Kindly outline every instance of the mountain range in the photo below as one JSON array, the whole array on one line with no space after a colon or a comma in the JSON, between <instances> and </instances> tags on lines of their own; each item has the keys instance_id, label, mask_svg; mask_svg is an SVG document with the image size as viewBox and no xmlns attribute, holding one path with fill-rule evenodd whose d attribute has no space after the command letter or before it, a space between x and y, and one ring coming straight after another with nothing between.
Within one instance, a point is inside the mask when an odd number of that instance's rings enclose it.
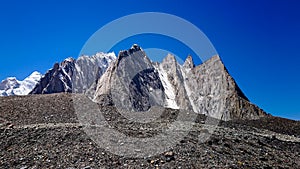
<instances>
[{"instance_id":1,"label":"mountain range","mask_svg":"<svg viewBox=\"0 0 300 169\"><path fill-rule=\"evenodd\" d=\"M192 56L188 56L183 64L178 64L175 57L169 54L161 63L151 61L142 48L134 44L130 49L119 52L117 57L112 53L98 53L92 56L81 56L77 59L68 58L61 62L57 63L43 75L36 72L21 82L15 78L8 78L0 83L1 94L6 97L0 97L0 168L149 168L300 168L300 122L272 116L250 102L232 77L219 56L214 56L199 65L194 64ZM22 94L27 96L11 96ZM146 122L148 116L152 120ZM192 121L189 117L195 117Z\"/></svg>"},{"instance_id":2,"label":"mountain range","mask_svg":"<svg viewBox=\"0 0 300 169\"><path fill-rule=\"evenodd\" d=\"M151 61L141 47L135 44L130 49L119 52L118 57L113 53L98 53L92 56L80 56L78 59L68 58L60 63L55 63L52 69L48 70L45 75L41 76L38 72L35 72L23 81L18 81L14 78L8 78L0 83L0 92L1 96L35 94L46 94L66 92L71 93L81 93L85 94L92 100L103 104L119 106L119 107L133 111L145 111L149 110L151 106L160 106L175 109L180 109L187 110L224 120L241 119L256 119L267 115L263 110L250 102L238 86L234 79L231 77L219 56L214 56L210 59L195 67L192 56L188 56L183 65L179 64L173 55L168 54L161 63Z\"/></svg>"}]
</instances>

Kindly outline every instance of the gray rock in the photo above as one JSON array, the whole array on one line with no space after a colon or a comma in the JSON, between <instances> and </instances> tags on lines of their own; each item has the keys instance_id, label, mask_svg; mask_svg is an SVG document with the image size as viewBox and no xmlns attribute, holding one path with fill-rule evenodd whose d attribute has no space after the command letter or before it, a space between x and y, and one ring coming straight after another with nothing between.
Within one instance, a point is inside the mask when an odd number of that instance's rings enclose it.
<instances>
[{"instance_id":1,"label":"gray rock","mask_svg":"<svg viewBox=\"0 0 300 169\"><path fill-rule=\"evenodd\" d=\"M243 93L234 80L230 75L221 60L219 56L215 56L211 58L211 59L196 67L186 66L182 66L182 71L184 78L186 90L188 94L190 103L191 103L194 112L209 115L209 116L224 120L228 120L240 118L255 119L266 115L266 113L255 105L251 104L247 98ZM186 63L191 59L188 57Z\"/></svg>"},{"instance_id":2,"label":"gray rock","mask_svg":"<svg viewBox=\"0 0 300 169\"><path fill-rule=\"evenodd\" d=\"M200 114L204 114L215 118L224 120L241 119L256 119L266 115L265 112L250 102L238 86L235 81L230 75L224 65L219 56L215 56L198 66L194 65L192 57L188 56L184 64L180 66L173 55L169 55L160 63L152 63L143 51L139 46L135 45L127 51L121 51L115 63L110 66L100 79L94 97L94 101L101 102L104 100L111 102L103 105L114 105L123 109L139 111L146 111L152 106L160 105L168 108L189 110ZM107 97L111 99L104 99L103 96Z\"/></svg>"},{"instance_id":3,"label":"gray rock","mask_svg":"<svg viewBox=\"0 0 300 169\"><path fill-rule=\"evenodd\" d=\"M72 94L58 93L60 94L0 97L0 122L11 122L15 126L11 128L0 126L0 168L20 168L26 166L30 168L83 168L89 166L93 168L214 168L300 168L299 158L300 154L300 122L271 116L267 116L256 120L243 120L221 121L214 132L210 134L207 132L212 126L195 122L187 135L170 149L160 152L153 156L146 156L142 158L135 158L117 155L102 145L95 142L80 123L74 106L76 100L81 101L85 100L90 101L84 94ZM171 109L165 109L163 115L150 123L134 123L116 112L116 108L111 106L99 106L104 117L97 124L108 123L110 127L132 138L138 138L155 137L162 133L162 129L173 124L179 111ZM200 141L202 134L207 134L208 140L204 142ZM198 114L199 122L206 120L206 116ZM109 133L104 132L100 137L104 139L109 137ZM178 125L190 125L183 121L178 121ZM181 128L174 129L180 134ZM88 103L88 105L96 103ZM161 145L154 141L157 145Z\"/></svg>"},{"instance_id":4,"label":"gray rock","mask_svg":"<svg viewBox=\"0 0 300 169\"><path fill-rule=\"evenodd\" d=\"M66 92L71 93L84 93L88 95L94 95L96 88L98 80L106 70L110 63L116 59L116 58L114 53L97 53L96 55L90 56L81 56L76 60L72 58L66 58L63 62L59 63L55 63L52 69L48 70L44 77L40 81L30 93L31 94L46 94Z\"/></svg>"},{"instance_id":5,"label":"gray rock","mask_svg":"<svg viewBox=\"0 0 300 169\"><path fill-rule=\"evenodd\" d=\"M79 57L76 61L74 73L74 76L72 77L73 85L73 93L84 93L88 95L94 95L96 88L98 80L106 70L111 62L115 60L116 58L115 54L113 53L97 53L96 55L90 56L83 56Z\"/></svg>"},{"instance_id":6,"label":"gray rock","mask_svg":"<svg viewBox=\"0 0 300 169\"><path fill-rule=\"evenodd\" d=\"M192 56L188 56L183 65L181 65L176 61L175 57L169 54L161 63L152 63L142 48L135 44L128 50L120 51L117 60L114 53L98 53L92 56L81 56L77 60L69 58L60 63L56 63L42 78L29 94L45 94L65 92L71 93L82 93L97 102L101 102L102 105L113 105L127 111L147 111L153 106L159 106L176 109L181 109L207 115L215 118L224 120L241 119L256 119L266 115L264 111L250 102L230 75L219 56L215 56L200 65L195 66Z\"/></svg>"},{"instance_id":7,"label":"gray rock","mask_svg":"<svg viewBox=\"0 0 300 169\"><path fill-rule=\"evenodd\" d=\"M96 102L103 101L103 94L104 96L110 95L111 99L104 99L113 103L105 103L109 105L113 104L118 107L130 111L144 111L148 110L152 106L157 105L161 105L164 100L164 89L159 77L158 73L145 53L139 46L133 44L132 48L126 51L120 51L117 59L107 70L99 80L96 92L94 98Z\"/></svg>"},{"instance_id":8,"label":"gray rock","mask_svg":"<svg viewBox=\"0 0 300 169\"><path fill-rule=\"evenodd\" d=\"M29 94L47 94L65 92L72 92L72 81L71 77L73 76L75 64L75 60L73 58L69 58L60 63L55 63L52 69L48 70L46 74L42 77L40 81L35 87Z\"/></svg>"}]
</instances>

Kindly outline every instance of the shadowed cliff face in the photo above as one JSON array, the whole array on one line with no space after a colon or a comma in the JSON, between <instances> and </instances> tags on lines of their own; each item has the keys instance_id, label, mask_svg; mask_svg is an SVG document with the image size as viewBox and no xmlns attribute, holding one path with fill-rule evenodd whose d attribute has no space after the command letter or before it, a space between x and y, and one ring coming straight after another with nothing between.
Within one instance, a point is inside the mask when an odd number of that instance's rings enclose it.
<instances>
[{"instance_id":1,"label":"shadowed cliff face","mask_svg":"<svg viewBox=\"0 0 300 169\"><path fill-rule=\"evenodd\" d=\"M99 80L94 97L94 101L99 102L108 101L109 105L113 104L121 107L141 111L147 110L152 106L159 105L175 109L182 109L191 111L224 120L239 119L256 119L266 115L264 111L249 102L247 98L240 89L234 80L229 74L219 56L215 56L198 66L194 65L192 57L188 56L184 64L180 66L173 55L169 55L164 59L162 63L152 63L143 51L139 46L135 45L127 51L121 51L115 63L111 65ZM108 96L112 99L103 99L104 96Z\"/></svg>"},{"instance_id":2,"label":"shadowed cliff face","mask_svg":"<svg viewBox=\"0 0 300 169\"><path fill-rule=\"evenodd\" d=\"M146 56L144 52L139 46L135 45L127 51L121 51L118 56L116 62L111 65L100 79L98 83L97 89L95 95L94 100L98 102L102 100L104 95L110 95L111 99L109 104L113 104L118 107L130 111L146 111L152 106L158 105L163 106L164 89L159 77L158 71L154 67L148 57Z\"/></svg>"},{"instance_id":3,"label":"shadowed cliff face","mask_svg":"<svg viewBox=\"0 0 300 169\"><path fill-rule=\"evenodd\" d=\"M65 92L72 92L72 83L71 78L73 75L75 64L75 60L71 59L68 59L59 64L60 63L55 63L52 69L48 70L46 74L42 77L40 81L30 93L31 94L47 94Z\"/></svg>"},{"instance_id":4,"label":"shadowed cliff face","mask_svg":"<svg viewBox=\"0 0 300 169\"><path fill-rule=\"evenodd\" d=\"M164 89L162 84L159 78L158 72L153 68L151 69L146 69L140 72L135 76L133 78L129 86L129 99L132 104L132 106L135 110L136 111L145 111L149 110L152 106L156 105L160 105L161 102L163 102L163 97Z\"/></svg>"}]
</instances>

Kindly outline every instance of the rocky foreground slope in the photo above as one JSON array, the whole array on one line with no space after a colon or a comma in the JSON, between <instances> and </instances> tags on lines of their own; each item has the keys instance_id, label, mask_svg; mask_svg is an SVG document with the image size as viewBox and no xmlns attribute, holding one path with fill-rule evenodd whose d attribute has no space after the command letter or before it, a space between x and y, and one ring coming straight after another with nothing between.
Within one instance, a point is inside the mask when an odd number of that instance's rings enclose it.
<instances>
[{"instance_id":1,"label":"rocky foreground slope","mask_svg":"<svg viewBox=\"0 0 300 169\"><path fill-rule=\"evenodd\" d=\"M129 158L116 155L105 150L94 142L90 138L84 131L85 127L80 124L74 109L74 100L85 99L85 95L65 94L52 94L50 95L39 95L4 97L0 97L0 168L300 168L300 122L270 116L266 116L256 120L239 120L226 122L221 121L207 141L203 142L199 141L199 135L204 133L209 134L211 126L205 123L206 117L198 114L193 127L182 140L168 150L154 156L141 158ZM113 106L103 107L99 106L104 112L105 119L113 128L130 136L139 138L152 137L160 132L159 128L173 122L178 114L178 110L166 109L161 117L150 123L131 123L119 114Z\"/></svg>"}]
</instances>

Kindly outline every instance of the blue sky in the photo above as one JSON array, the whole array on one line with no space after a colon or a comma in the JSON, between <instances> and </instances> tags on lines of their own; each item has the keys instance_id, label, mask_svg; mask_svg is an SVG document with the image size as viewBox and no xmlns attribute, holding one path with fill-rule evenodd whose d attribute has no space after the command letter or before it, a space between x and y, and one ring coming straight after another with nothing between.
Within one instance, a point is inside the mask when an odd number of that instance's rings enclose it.
<instances>
[{"instance_id":1,"label":"blue sky","mask_svg":"<svg viewBox=\"0 0 300 169\"><path fill-rule=\"evenodd\" d=\"M267 0L263 1L257 0L242 1L238 0L220 0L200 1L167 0L163 1L153 0L136 1L128 0L93 1L89 0L81 1L76 0L72 1L48 0L40 1L26 0L28 1L2 0L0 7L0 49L1 53L0 70L0 80L12 75L22 79L29 75L32 71L37 70L43 73L56 62L61 61L65 58L71 56L77 58L81 49L90 36L100 28L110 21L129 14L140 12L161 12L173 14L188 20L202 30L210 40L218 52L230 73L250 100L266 111L274 115L296 119L300 119L300 71L299 67L300 61L299 47L300 43L300 2L296 0ZM158 47L164 43L150 36L137 38L138 43L144 48L153 47ZM121 42L120 48L129 48L134 38ZM170 41L169 49L176 51L178 44ZM191 51L179 51L178 54L184 59Z\"/></svg>"}]
</instances>

